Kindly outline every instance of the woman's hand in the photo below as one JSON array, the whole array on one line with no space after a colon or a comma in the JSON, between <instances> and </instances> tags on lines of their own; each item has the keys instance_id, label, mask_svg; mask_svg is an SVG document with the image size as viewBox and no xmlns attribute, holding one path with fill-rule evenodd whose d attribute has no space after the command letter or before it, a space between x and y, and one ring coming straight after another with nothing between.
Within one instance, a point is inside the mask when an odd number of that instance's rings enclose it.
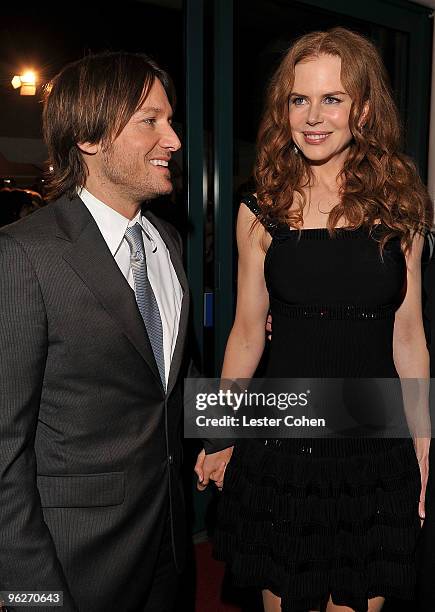
<instances>
[{"instance_id":1,"label":"woman's hand","mask_svg":"<svg viewBox=\"0 0 435 612\"><path fill-rule=\"evenodd\" d=\"M197 488L199 491L203 491L208 485L210 480L214 481L218 489L222 490L225 471L227 465L231 458L234 446L232 446L220 451L206 455L204 449L199 453L194 470L198 477Z\"/></svg>"},{"instance_id":2,"label":"woman's hand","mask_svg":"<svg viewBox=\"0 0 435 612\"><path fill-rule=\"evenodd\" d=\"M266 324L267 339L270 341L272 338L272 315L269 313L267 317Z\"/></svg>"},{"instance_id":3,"label":"woman's hand","mask_svg":"<svg viewBox=\"0 0 435 612\"><path fill-rule=\"evenodd\" d=\"M418 437L414 439L414 447L416 454L420 471L421 487L418 510L421 522L421 526L423 526L423 522L425 518L425 500L429 471L429 455L431 440L431 438L425 437Z\"/></svg>"},{"instance_id":4,"label":"woman's hand","mask_svg":"<svg viewBox=\"0 0 435 612\"><path fill-rule=\"evenodd\" d=\"M419 502L419 514L421 522L421 526L423 526L423 522L425 518L425 499L428 477L429 469L429 465L428 458L423 459L419 463L421 479L421 490Z\"/></svg>"}]
</instances>

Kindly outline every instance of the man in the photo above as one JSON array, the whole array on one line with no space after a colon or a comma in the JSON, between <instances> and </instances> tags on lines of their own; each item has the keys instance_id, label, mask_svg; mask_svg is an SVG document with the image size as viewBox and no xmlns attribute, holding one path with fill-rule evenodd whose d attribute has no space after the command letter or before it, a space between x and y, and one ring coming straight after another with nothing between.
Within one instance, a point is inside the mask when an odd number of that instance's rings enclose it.
<instances>
[{"instance_id":1,"label":"man","mask_svg":"<svg viewBox=\"0 0 435 612\"><path fill-rule=\"evenodd\" d=\"M44 105L44 134L53 168L50 186L51 205L0 231L0 510L0 591L63 591L63 611L165 612L173 609L178 577L184 563L185 529L180 473L181 451L181 382L188 313L188 291L182 266L180 238L174 229L147 211L141 213L141 203L172 191L168 161L181 144L171 125L173 97L169 76L143 54L107 53L89 56L68 66L53 80Z\"/></svg>"}]
</instances>

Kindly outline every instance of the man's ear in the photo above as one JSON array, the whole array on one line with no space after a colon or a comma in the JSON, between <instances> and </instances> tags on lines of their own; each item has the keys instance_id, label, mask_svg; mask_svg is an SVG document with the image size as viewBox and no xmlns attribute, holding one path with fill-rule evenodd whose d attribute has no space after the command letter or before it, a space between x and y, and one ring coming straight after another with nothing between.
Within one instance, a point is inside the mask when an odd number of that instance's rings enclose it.
<instances>
[{"instance_id":1,"label":"man's ear","mask_svg":"<svg viewBox=\"0 0 435 612\"><path fill-rule=\"evenodd\" d=\"M82 143L77 143L77 146L82 153L84 154L91 155L95 155L100 149L100 143L93 143L86 142Z\"/></svg>"}]
</instances>

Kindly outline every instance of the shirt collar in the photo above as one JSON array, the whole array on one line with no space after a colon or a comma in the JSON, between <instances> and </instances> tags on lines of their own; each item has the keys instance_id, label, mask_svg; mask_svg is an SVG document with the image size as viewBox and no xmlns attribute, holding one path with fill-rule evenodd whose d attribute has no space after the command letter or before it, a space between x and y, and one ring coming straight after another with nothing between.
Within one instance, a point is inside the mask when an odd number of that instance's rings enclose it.
<instances>
[{"instance_id":1,"label":"shirt collar","mask_svg":"<svg viewBox=\"0 0 435 612\"><path fill-rule=\"evenodd\" d=\"M145 230L142 217L141 210L137 214L131 221L100 200L83 187L78 194L92 215L101 233L107 244L112 256L116 254L123 240L127 227L133 226L135 223L139 223L144 231Z\"/></svg>"},{"instance_id":2,"label":"shirt collar","mask_svg":"<svg viewBox=\"0 0 435 612\"><path fill-rule=\"evenodd\" d=\"M146 229L144 227L142 216L142 214L140 210L139 210L135 217L131 220L128 221L128 226L126 227L131 227L135 225L137 222L142 228L142 230Z\"/></svg>"}]
</instances>

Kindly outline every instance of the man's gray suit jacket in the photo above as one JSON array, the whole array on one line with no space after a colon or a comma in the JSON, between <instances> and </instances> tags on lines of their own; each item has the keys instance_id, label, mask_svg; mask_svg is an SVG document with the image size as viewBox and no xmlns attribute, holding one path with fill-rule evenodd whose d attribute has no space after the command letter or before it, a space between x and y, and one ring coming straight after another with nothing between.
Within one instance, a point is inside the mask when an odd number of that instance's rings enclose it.
<instances>
[{"instance_id":1,"label":"man's gray suit jacket","mask_svg":"<svg viewBox=\"0 0 435 612\"><path fill-rule=\"evenodd\" d=\"M185 544L184 504L180 477L183 356L187 329L189 295L181 258L181 244L177 231L148 212L144 213L165 241L184 293L178 335L171 365L167 393L163 388L147 334L132 291L113 258L91 214L80 199L63 198L28 217L0 230L0 590L63 590L65 612L76 610L91 612L141 609L156 560L165 522L170 512L173 549L179 571L183 568Z\"/></svg>"}]
</instances>

